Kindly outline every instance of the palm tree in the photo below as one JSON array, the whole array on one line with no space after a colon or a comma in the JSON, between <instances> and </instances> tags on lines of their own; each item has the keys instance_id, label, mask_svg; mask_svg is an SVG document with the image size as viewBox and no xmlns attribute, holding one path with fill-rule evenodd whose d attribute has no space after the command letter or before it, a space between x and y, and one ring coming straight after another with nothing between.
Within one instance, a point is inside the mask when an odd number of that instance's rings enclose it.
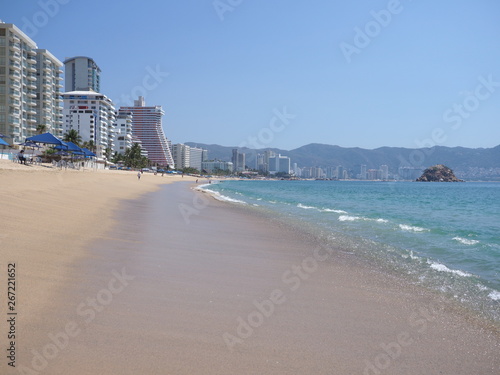
<instances>
[{"instance_id":1,"label":"palm tree","mask_svg":"<svg viewBox=\"0 0 500 375\"><path fill-rule=\"evenodd\" d=\"M110 160L112 155L112 150L113 152L112 148L108 147L107 147L104 152L104 154L107 160Z\"/></svg>"},{"instance_id":2,"label":"palm tree","mask_svg":"<svg viewBox=\"0 0 500 375\"><path fill-rule=\"evenodd\" d=\"M83 142L82 147L85 148L86 148L91 151L94 152L96 151L96 147L93 140L89 140L91 141L87 141Z\"/></svg>"},{"instance_id":3,"label":"palm tree","mask_svg":"<svg viewBox=\"0 0 500 375\"><path fill-rule=\"evenodd\" d=\"M66 141L71 142L77 145L82 141L82 139L77 130L73 129L71 129L66 133L64 134L63 141Z\"/></svg>"},{"instance_id":4,"label":"palm tree","mask_svg":"<svg viewBox=\"0 0 500 375\"><path fill-rule=\"evenodd\" d=\"M38 134L42 134L46 132L47 132L47 125L43 124L40 124L36 126L36 130Z\"/></svg>"}]
</instances>

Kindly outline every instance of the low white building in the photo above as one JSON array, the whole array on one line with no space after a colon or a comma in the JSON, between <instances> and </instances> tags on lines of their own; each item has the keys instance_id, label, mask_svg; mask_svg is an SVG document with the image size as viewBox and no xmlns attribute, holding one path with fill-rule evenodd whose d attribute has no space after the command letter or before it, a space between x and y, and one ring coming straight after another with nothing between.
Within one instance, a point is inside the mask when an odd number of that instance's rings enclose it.
<instances>
[{"instance_id":1,"label":"low white building","mask_svg":"<svg viewBox=\"0 0 500 375\"><path fill-rule=\"evenodd\" d=\"M234 167L232 162L216 161L203 161L202 164L202 171L206 171L207 173L211 173L218 170L225 171L233 172L234 171Z\"/></svg>"}]
</instances>

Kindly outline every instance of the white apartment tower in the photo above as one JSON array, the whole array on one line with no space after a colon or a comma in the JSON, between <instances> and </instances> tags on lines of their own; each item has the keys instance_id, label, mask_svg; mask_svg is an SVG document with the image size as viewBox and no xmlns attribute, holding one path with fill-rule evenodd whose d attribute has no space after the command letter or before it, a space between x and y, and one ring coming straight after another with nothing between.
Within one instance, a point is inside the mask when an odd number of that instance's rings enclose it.
<instances>
[{"instance_id":1,"label":"white apartment tower","mask_svg":"<svg viewBox=\"0 0 500 375\"><path fill-rule=\"evenodd\" d=\"M36 49L37 55L36 54L37 67L36 96L35 100L37 104L36 115L37 125L45 125L45 131L50 132L59 137L63 135L62 107L61 106L62 101L61 97L62 79L62 63L53 56L50 52L45 49Z\"/></svg>"},{"instance_id":2,"label":"white apartment tower","mask_svg":"<svg viewBox=\"0 0 500 375\"><path fill-rule=\"evenodd\" d=\"M111 100L102 94L91 91L71 91L62 94L64 105L63 116L64 114L64 131L67 132L72 129L76 129L83 141L93 141L96 147L96 152L98 159L106 160L105 155L107 147L113 150L115 146L113 142L116 122L115 121L115 109Z\"/></svg>"},{"instance_id":3,"label":"white apartment tower","mask_svg":"<svg viewBox=\"0 0 500 375\"><path fill-rule=\"evenodd\" d=\"M100 76L101 70L92 58L81 56L75 56L77 57L68 58L64 61L65 71L65 92L76 91L87 91L91 90L96 92L100 92Z\"/></svg>"},{"instance_id":4,"label":"white apartment tower","mask_svg":"<svg viewBox=\"0 0 500 375\"><path fill-rule=\"evenodd\" d=\"M174 162L177 169L183 169L191 166L190 163L190 146L188 146L184 144L175 144L173 145L172 146L172 150ZM201 162L200 165L201 167Z\"/></svg>"},{"instance_id":5,"label":"white apartment tower","mask_svg":"<svg viewBox=\"0 0 500 375\"><path fill-rule=\"evenodd\" d=\"M0 22L0 131L8 142L21 142L37 133L37 125L45 125L45 129L56 134L60 134L62 125L60 101L59 97L62 63L46 50L38 49L36 43L14 25Z\"/></svg>"},{"instance_id":6,"label":"white apartment tower","mask_svg":"<svg viewBox=\"0 0 500 375\"><path fill-rule=\"evenodd\" d=\"M119 110L116 114L115 133L114 146L113 151L123 154L125 153L126 149L131 148L133 143L132 138L132 119L133 117L131 112Z\"/></svg>"},{"instance_id":7,"label":"white apartment tower","mask_svg":"<svg viewBox=\"0 0 500 375\"><path fill-rule=\"evenodd\" d=\"M205 158L207 154L207 150L203 150L202 148L192 147L190 147L190 164L189 166L198 170L199 171L201 171L202 166L202 162L206 160Z\"/></svg>"}]
</instances>

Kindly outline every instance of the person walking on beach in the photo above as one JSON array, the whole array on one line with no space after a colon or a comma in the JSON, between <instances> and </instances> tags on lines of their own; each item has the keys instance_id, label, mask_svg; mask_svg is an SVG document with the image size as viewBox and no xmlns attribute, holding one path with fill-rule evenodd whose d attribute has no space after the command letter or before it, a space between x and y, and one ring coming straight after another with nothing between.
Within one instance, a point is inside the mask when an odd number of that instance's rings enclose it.
<instances>
[{"instance_id":1,"label":"person walking on beach","mask_svg":"<svg viewBox=\"0 0 500 375\"><path fill-rule=\"evenodd\" d=\"M142 179L141 178L141 172L138 172L137 175L138 180Z\"/></svg>"}]
</instances>

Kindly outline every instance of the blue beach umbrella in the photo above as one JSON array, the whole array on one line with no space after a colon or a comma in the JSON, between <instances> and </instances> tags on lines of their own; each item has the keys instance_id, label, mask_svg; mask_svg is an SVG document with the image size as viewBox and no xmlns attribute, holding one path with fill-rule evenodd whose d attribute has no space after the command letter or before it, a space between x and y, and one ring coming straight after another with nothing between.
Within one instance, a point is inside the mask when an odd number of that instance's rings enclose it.
<instances>
[{"instance_id":1,"label":"blue beach umbrella","mask_svg":"<svg viewBox=\"0 0 500 375\"><path fill-rule=\"evenodd\" d=\"M9 146L9 144L7 142L0 138L0 146L2 146L2 153L3 155L3 151L5 147L5 146Z\"/></svg>"}]
</instances>

